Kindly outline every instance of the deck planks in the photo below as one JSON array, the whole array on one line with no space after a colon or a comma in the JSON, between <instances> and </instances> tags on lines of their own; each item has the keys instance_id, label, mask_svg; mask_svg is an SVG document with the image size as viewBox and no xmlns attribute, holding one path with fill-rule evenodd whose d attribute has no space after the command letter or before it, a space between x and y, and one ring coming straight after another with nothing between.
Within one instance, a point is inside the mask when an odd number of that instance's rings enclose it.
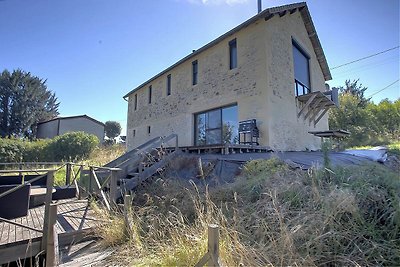
<instances>
[{"instance_id":1,"label":"deck planks","mask_svg":"<svg viewBox=\"0 0 400 267\"><path fill-rule=\"evenodd\" d=\"M72 202L71 200L65 201L58 201L58 207L56 228L57 234L72 233L75 231L89 229L96 225L96 221L93 210L90 207L87 200L80 200L74 199ZM22 241L28 241L42 236L42 233L8 223L4 222L0 222L0 250L5 246L10 246L14 243ZM44 213L44 206L40 206L29 210L27 216L14 219L11 221L32 227L41 230L43 229Z\"/></svg>"}]
</instances>

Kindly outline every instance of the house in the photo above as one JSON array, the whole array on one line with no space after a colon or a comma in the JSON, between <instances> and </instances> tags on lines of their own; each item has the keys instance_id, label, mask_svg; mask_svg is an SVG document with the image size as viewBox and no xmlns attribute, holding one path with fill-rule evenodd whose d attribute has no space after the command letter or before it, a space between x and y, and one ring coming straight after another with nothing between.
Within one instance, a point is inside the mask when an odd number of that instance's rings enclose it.
<instances>
[{"instance_id":1,"label":"house","mask_svg":"<svg viewBox=\"0 0 400 267\"><path fill-rule=\"evenodd\" d=\"M104 139L105 131L104 127L105 127L104 123L96 120L86 115L78 115L80 116L58 117L45 121L39 122L37 125L37 138L52 138L56 136L61 135L68 132L73 132L82 131L86 133L96 135L99 139L101 143Z\"/></svg>"},{"instance_id":2,"label":"house","mask_svg":"<svg viewBox=\"0 0 400 267\"><path fill-rule=\"evenodd\" d=\"M267 9L263 11L187 56L129 92L123 98L128 101L127 139L128 151L152 138L176 133L179 138L179 146L197 146L238 142L238 124L242 121L255 119L259 134L259 145L268 146L275 150L286 151L313 150L321 148L321 140L308 132L328 130L328 109L335 106L330 97L323 94L326 89L325 81L331 80L331 74L306 3L298 3Z\"/></svg>"}]
</instances>

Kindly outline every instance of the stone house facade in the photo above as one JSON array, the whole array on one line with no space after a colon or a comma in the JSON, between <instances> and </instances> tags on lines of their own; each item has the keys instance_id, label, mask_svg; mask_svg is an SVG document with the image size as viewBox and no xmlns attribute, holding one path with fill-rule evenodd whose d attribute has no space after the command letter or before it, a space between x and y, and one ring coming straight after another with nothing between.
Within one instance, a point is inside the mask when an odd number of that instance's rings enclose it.
<instances>
[{"instance_id":1,"label":"stone house facade","mask_svg":"<svg viewBox=\"0 0 400 267\"><path fill-rule=\"evenodd\" d=\"M128 93L124 97L128 102L127 143L128 151L152 138L177 133L179 138L179 146L206 145L238 141L237 130L239 121L256 119L260 135L259 143L280 151L313 150L320 148L320 139L308 133L310 131L322 131L328 129L328 116L315 101L315 106L309 105L311 101L299 101L298 97L312 92L325 91L325 81L330 80L331 76L326 60L309 12L305 2L267 9L184 58ZM319 112L310 117L314 108Z\"/></svg>"}]
</instances>

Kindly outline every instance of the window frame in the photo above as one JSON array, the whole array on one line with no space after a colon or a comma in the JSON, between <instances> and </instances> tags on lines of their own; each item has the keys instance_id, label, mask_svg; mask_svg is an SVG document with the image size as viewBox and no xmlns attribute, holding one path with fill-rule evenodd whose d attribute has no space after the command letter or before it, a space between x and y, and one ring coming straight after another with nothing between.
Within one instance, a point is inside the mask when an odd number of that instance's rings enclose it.
<instances>
[{"instance_id":1,"label":"window frame","mask_svg":"<svg viewBox=\"0 0 400 267\"><path fill-rule=\"evenodd\" d=\"M236 69L238 66L237 46L237 40L236 38L228 42L229 46L229 66L230 70ZM232 59L234 58L235 60Z\"/></svg>"},{"instance_id":2,"label":"window frame","mask_svg":"<svg viewBox=\"0 0 400 267\"><path fill-rule=\"evenodd\" d=\"M198 84L198 60L194 60L192 63L192 84L193 86Z\"/></svg>"},{"instance_id":3,"label":"window frame","mask_svg":"<svg viewBox=\"0 0 400 267\"><path fill-rule=\"evenodd\" d=\"M292 50L293 66L293 70L295 90L295 96L302 96L300 95L308 94L312 92L311 77L311 73L310 62L311 58L310 56L302 46L293 38L292 39ZM296 79L295 72L295 60L293 52L293 48L296 48L307 60L307 70L309 87L308 87L303 83ZM299 94L299 90L302 90L302 94Z\"/></svg>"},{"instance_id":4,"label":"window frame","mask_svg":"<svg viewBox=\"0 0 400 267\"><path fill-rule=\"evenodd\" d=\"M168 74L167 77L167 83L166 88L167 86L166 94L167 96L171 95L171 74Z\"/></svg>"},{"instance_id":5,"label":"window frame","mask_svg":"<svg viewBox=\"0 0 400 267\"><path fill-rule=\"evenodd\" d=\"M149 88L148 93L148 104L151 104L152 102L152 85L149 85L148 90Z\"/></svg>"},{"instance_id":6,"label":"window frame","mask_svg":"<svg viewBox=\"0 0 400 267\"><path fill-rule=\"evenodd\" d=\"M194 140L194 145L197 146L219 145L223 145L223 109L225 109L233 107L237 107L238 113L239 111L239 107L238 103L234 103L226 105L225 105L215 108L209 109L194 113L193 115L194 121L194 134L193 132ZM221 134L221 143L219 144L207 144L207 138L206 140L206 144L202 145L197 143L197 131L198 127L197 116L203 114L211 112L216 110L220 110L220 115L221 127L213 128L207 128L206 131L219 130L220 128Z\"/></svg>"},{"instance_id":7,"label":"window frame","mask_svg":"<svg viewBox=\"0 0 400 267\"><path fill-rule=\"evenodd\" d=\"M135 94L134 99L134 111L136 111L138 106L138 96L139 95Z\"/></svg>"}]
</instances>

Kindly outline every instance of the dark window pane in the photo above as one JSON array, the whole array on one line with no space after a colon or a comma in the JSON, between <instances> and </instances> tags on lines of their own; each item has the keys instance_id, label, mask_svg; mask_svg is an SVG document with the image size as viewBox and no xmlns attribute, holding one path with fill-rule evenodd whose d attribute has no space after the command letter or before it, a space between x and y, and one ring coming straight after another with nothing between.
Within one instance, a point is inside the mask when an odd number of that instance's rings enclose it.
<instances>
[{"instance_id":1,"label":"dark window pane","mask_svg":"<svg viewBox=\"0 0 400 267\"><path fill-rule=\"evenodd\" d=\"M238 143L238 111L237 106L231 106L233 107L224 108L222 111L222 118L223 124L222 133L223 143Z\"/></svg>"},{"instance_id":2,"label":"dark window pane","mask_svg":"<svg viewBox=\"0 0 400 267\"><path fill-rule=\"evenodd\" d=\"M197 60L193 62L192 63L192 84L195 85L197 84L198 68L198 64Z\"/></svg>"},{"instance_id":3,"label":"dark window pane","mask_svg":"<svg viewBox=\"0 0 400 267\"><path fill-rule=\"evenodd\" d=\"M237 50L236 39L235 39L230 42L229 43L230 64L230 69L233 69L237 67Z\"/></svg>"},{"instance_id":4,"label":"dark window pane","mask_svg":"<svg viewBox=\"0 0 400 267\"><path fill-rule=\"evenodd\" d=\"M202 114L200 114L196 115L196 145L205 145L206 143L206 114L204 113Z\"/></svg>"},{"instance_id":5,"label":"dark window pane","mask_svg":"<svg viewBox=\"0 0 400 267\"><path fill-rule=\"evenodd\" d=\"M137 94L135 94L134 101L134 110L137 110Z\"/></svg>"},{"instance_id":6,"label":"dark window pane","mask_svg":"<svg viewBox=\"0 0 400 267\"><path fill-rule=\"evenodd\" d=\"M303 52L299 50L295 44L293 44L293 51L294 71L294 75L295 79L307 87L310 88L309 72L309 59Z\"/></svg>"},{"instance_id":7,"label":"dark window pane","mask_svg":"<svg viewBox=\"0 0 400 267\"><path fill-rule=\"evenodd\" d=\"M149 105L150 104L152 100L152 87L150 84L149 88L148 101Z\"/></svg>"},{"instance_id":8,"label":"dark window pane","mask_svg":"<svg viewBox=\"0 0 400 267\"><path fill-rule=\"evenodd\" d=\"M171 93L171 77L170 73L167 77L167 95L170 95Z\"/></svg>"},{"instance_id":9,"label":"dark window pane","mask_svg":"<svg viewBox=\"0 0 400 267\"><path fill-rule=\"evenodd\" d=\"M206 135L206 144L221 144L221 129L216 129L212 130L207 130Z\"/></svg>"},{"instance_id":10,"label":"dark window pane","mask_svg":"<svg viewBox=\"0 0 400 267\"><path fill-rule=\"evenodd\" d=\"M207 113L208 117L208 123L207 127L208 129L221 128L221 123L222 125L221 118L221 110L219 109L211 111L210 111Z\"/></svg>"}]
</instances>

